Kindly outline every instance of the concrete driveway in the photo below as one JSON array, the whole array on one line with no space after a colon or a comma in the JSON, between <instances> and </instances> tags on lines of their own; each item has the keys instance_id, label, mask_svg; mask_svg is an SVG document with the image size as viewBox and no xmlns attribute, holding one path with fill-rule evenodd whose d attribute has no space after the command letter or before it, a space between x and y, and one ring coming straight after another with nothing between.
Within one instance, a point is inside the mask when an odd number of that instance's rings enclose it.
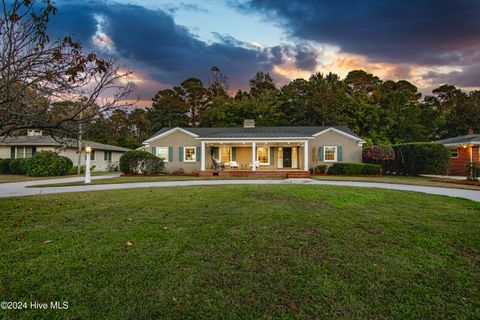
<instances>
[{"instance_id":1,"label":"concrete driveway","mask_svg":"<svg viewBox=\"0 0 480 320\"><path fill-rule=\"evenodd\" d=\"M329 185L389 189L392 190L409 191L463 198L480 202L480 191L451 188L421 186L400 184L378 183L364 182L342 181L323 181L308 179L265 180L203 180L181 181L148 182L136 183L108 184L58 187L36 188L26 188L27 186L84 181L80 176L73 178L69 178L29 181L27 182L8 183L0 184L0 198L48 194L110 190L114 190L136 188L161 187L194 186L225 185L237 185L244 184L255 185L278 184ZM106 179L118 176L118 174L114 175L92 177L92 179Z\"/></svg>"}]
</instances>

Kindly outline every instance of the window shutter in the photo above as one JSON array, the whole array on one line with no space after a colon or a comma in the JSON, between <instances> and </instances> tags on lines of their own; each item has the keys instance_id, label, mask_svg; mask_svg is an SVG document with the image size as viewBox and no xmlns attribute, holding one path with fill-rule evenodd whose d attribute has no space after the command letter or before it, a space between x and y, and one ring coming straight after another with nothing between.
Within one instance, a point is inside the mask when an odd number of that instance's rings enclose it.
<instances>
[{"instance_id":1,"label":"window shutter","mask_svg":"<svg viewBox=\"0 0 480 320\"><path fill-rule=\"evenodd\" d=\"M104 151L104 161L107 161L108 159L108 152L106 151Z\"/></svg>"},{"instance_id":2,"label":"window shutter","mask_svg":"<svg viewBox=\"0 0 480 320\"><path fill-rule=\"evenodd\" d=\"M151 149L151 153L156 156L156 147L152 147Z\"/></svg>"},{"instance_id":3,"label":"window shutter","mask_svg":"<svg viewBox=\"0 0 480 320\"><path fill-rule=\"evenodd\" d=\"M270 159L269 159L270 161L270 165L273 165L274 163L274 147L270 147L270 153L269 155Z\"/></svg>"},{"instance_id":4,"label":"window shutter","mask_svg":"<svg viewBox=\"0 0 480 320\"><path fill-rule=\"evenodd\" d=\"M32 156L35 155L36 151L36 146L33 146L32 149Z\"/></svg>"},{"instance_id":5,"label":"window shutter","mask_svg":"<svg viewBox=\"0 0 480 320\"><path fill-rule=\"evenodd\" d=\"M195 158L196 156L196 162L199 162L201 158L202 154L201 156L201 147L196 147L196 153Z\"/></svg>"},{"instance_id":6,"label":"window shutter","mask_svg":"<svg viewBox=\"0 0 480 320\"><path fill-rule=\"evenodd\" d=\"M173 161L173 147L168 147L168 161L171 162Z\"/></svg>"},{"instance_id":7,"label":"window shutter","mask_svg":"<svg viewBox=\"0 0 480 320\"><path fill-rule=\"evenodd\" d=\"M13 160L15 157L15 148L13 145L11 148L11 154L10 156Z\"/></svg>"},{"instance_id":8,"label":"window shutter","mask_svg":"<svg viewBox=\"0 0 480 320\"><path fill-rule=\"evenodd\" d=\"M342 161L342 146L337 146L337 161Z\"/></svg>"},{"instance_id":9,"label":"window shutter","mask_svg":"<svg viewBox=\"0 0 480 320\"><path fill-rule=\"evenodd\" d=\"M183 152L184 151L182 146L180 146L179 149L179 161L182 162L184 161L184 157Z\"/></svg>"},{"instance_id":10,"label":"window shutter","mask_svg":"<svg viewBox=\"0 0 480 320\"><path fill-rule=\"evenodd\" d=\"M324 160L324 147L322 146L318 148L318 158L320 162L323 162Z\"/></svg>"},{"instance_id":11,"label":"window shutter","mask_svg":"<svg viewBox=\"0 0 480 320\"><path fill-rule=\"evenodd\" d=\"M236 161L236 147L232 147L232 161Z\"/></svg>"}]
</instances>

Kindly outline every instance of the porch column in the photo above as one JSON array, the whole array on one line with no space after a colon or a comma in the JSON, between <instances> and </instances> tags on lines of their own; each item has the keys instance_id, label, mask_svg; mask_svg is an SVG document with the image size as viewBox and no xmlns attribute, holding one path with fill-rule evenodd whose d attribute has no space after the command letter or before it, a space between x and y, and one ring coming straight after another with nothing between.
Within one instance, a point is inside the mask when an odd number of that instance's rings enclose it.
<instances>
[{"instance_id":1,"label":"porch column","mask_svg":"<svg viewBox=\"0 0 480 320\"><path fill-rule=\"evenodd\" d=\"M203 140L201 143L201 155L200 153L201 161L201 171L205 171L205 158L206 154L205 154L206 152L205 143Z\"/></svg>"},{"instance_id":2,"label":"porch column","mask_svg":"<svg viewBox=\"0 0 480 320\"><path fill-rule=\"evenodd\" d=\"M308 149L309 149L308 145L308 141L309 140L305 141L304 146L304 171L309 171L308 164Z\"/></svg>"},{"instance_id":3,"label":"porch column","mask_svg":"<svg viewBox=\"0 0 480 320\"><path fill-rule=\"evenodd\" d=\"M252 171L256 171L256 142L252 142Z\"/></svg>"}]
</instances>

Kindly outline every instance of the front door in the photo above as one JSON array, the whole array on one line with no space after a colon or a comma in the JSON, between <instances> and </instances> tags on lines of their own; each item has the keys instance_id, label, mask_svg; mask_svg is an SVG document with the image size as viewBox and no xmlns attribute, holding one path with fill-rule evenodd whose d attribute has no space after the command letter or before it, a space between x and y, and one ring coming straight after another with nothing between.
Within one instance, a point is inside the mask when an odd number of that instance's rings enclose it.
<instances>
[{"instance_id":1,"label":"front door","mask_svg":"<svg viewBox=\"0 0 480 320\"><path fill-rule=\"evenodd\" d=\"M292 167L292 148L283 148L283 166L284 168L288 168Z\"/></svg>"}]
</instances>

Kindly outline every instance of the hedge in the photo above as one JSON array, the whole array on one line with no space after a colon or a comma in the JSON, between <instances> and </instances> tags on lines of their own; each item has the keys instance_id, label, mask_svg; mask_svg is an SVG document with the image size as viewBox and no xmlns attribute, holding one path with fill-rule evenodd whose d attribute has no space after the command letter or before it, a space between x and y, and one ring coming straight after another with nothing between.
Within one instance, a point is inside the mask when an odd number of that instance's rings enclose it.
<instances>
[{"instance_id":1,"label":"hedge","mask_svg":"<svg viewBox=\"0 0 480 320\"><path fill-rule=\"evenodd\" d=\"M442 175L447 174L450 162L450 152L445 146L439 143L407 143L405 144L398 144L393 146L395 153L395 171L400 174L416 176L422 174L440 174Z\"/></svg>"},{"instance_id":2,"label":"hedge","mask_svg":"<svg viewBox=\"0 0 480 320\"><path fill-rule=\"evenodd\" d=\"M72 162L68 157L60 156L54 152L50 151L42 151L36 153L33 157L29 159L27 169L27 175L32 176L59 176L67 174L73 166Z\"/></svg>"},{"instance_id":3,"label":"hedge","mask_svg":"<svg viewBox=\"0 0 480 320\"><path fill-rule=\"evenodd\" d=\"M9 172L9 165L12 159L8 158L6 159L0 159L0 174L8 174Z\"/></svg>"},{"instance_id":4,"label":"hedge","mask_svg":"<svg viewBox=\"0 0 480 320\"><path fill-rule=\"evenodd\" d=\"M29 163L31 158L18 158L16 159L11 159L8 172L12 174L20 174L25 175L27 172Z\"/></svg>"},{"instance_id":5,"label":"hedge","mask_svg":"<svg viewBox=\"0 0 480 320\"><path fill-rule=\"evenodd\" d=\"M121 172L128 174L157 174L163 171L164 167L163 161L159 158L150 153L144 151L136 150L131 150L133 151L128 151L121 156L120 159L119 164Z\"/></svg>"},{"instance_id":6,"label":"hedge","mask_svg":"<svg viewBox=\"0 0 480 320\"><path fill-rule=\"evenodd\" d=\"M317 165L317 166L313 168L312 173L315 174L323 174L327 173L328 166L326 165Z\"/></svg>"},{"instance_id":7,"label":"hedge","mask_svg":"<svg viewBox=\"0 0 480 320\"><path fill-rule=\"evenodd\" d=\"M328 169L328 174L332 174L355 175L378 175L381 171L381 166L372 164L352 163L333 163Z\"/></svg>"}]
</instances>

